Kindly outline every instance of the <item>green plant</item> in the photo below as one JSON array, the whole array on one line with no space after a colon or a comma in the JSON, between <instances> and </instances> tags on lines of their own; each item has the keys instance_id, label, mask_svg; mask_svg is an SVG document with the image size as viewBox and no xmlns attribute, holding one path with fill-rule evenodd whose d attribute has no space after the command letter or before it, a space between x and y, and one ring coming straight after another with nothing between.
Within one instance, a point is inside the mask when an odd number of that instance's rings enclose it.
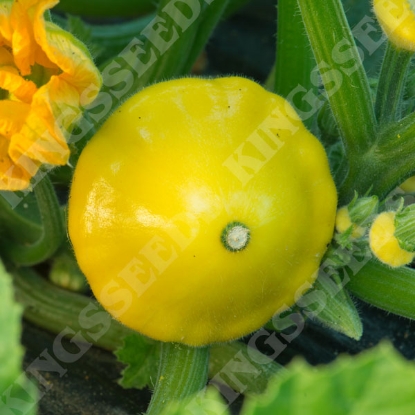
<instances>
[{"instance_id":1,"label":"green plant","mask_svg":"<svg viewBox=\"0 0 415 415\"><path fill-rule=\"evenodd\" d=\"M308 273L320 268L314 284L290 286L289 303L282 314L277 314L264 326L271 332L259 327L274 309L227 337L202 333L198 340L186 342L204 346L197 348L149 339L112 320L99 304L80 293L62 291L39 276L64 258L64 285L85 290L73 257L69 254L65 236L67 194L78 159L81 182L91 179L88 202L77 194L79 183L75 177L74 204L81 207L69 219L77 257L86 254L86 247L76 241L78 232L85 237L96 218L104 235L107 228L111 243L106 250L100 249L98 240L88 247L93 254L79 263L87 275L108 273L110 282L113 263L122 258L124 244L115 252L122 230L108 225L112 220L105 207L111 188L99 182L94 171L84 170L83 157L94 157L109 169L118 169L104 161L116 152L118 133L132 134L139 126L139 119L124 119L126 108L150 90L162 95L163 81L187 76L222 17L243 4L241 0L160 0L155 8L148 2L141 3L143 16L131 11L131 1L117 3L117 16L134 16L129 22L105 22L105 27L73 17L51 15L48 10L58 2L53 0L23 1L0 0L0 83L1 139L0 254L7 270L0 272L2 303L0 310L0 357L3 368L0 384L4 390L0 408L10 412L32 410L37 400L32 386L18 370L22 350L16 347L19 331L19 305L12 299L9 281L13 280L17 299L25 308L25 318L61 335L72 335L72 341L84 352L93 344L114 352L127 365L120 383L127 387L156 387L148 414L201 413L227 411L211 389L204 397L198 393L210 378L212 384L221 383L223 367L228 369L226 386L249 397L242 413L258 415L274 409L330 411L334 393L332 384L342 385L343 413L351 413L350 401L363 402L368 411L387 414L390 407L375 403L390 398L404 415L412 410L405 404L413 398L412 390L401 389L399 378L413 378L414 367L402 365L390 350L380 349L369 357L349 358L350 371L341 360L331 368L311 370L301 363L285 370L254 348L239 341L211 346L209 342L229 340L259 328L249 339L265 338L277 357L281 347L275 333L288 341L301 332L300 323L294 333L286 331L298 317L311 318L357 340L362 336L362 324L350 294L392 313L415 320L415 272L409 265L415 254L413 205L410 182L397 187L415 174L415 123L413 89L414 72L411 66L414 10L412 1L374 1L375 11L388 39L382 38L373 14L359 16L351 29L341 0L278 0L276 63L266 85L289 101L303 122L324 145L337 189L339 208L334 230L334 194L330 178L319 194L310 180L302 182L294 199L287 199L289 221L295 221L298 203L311 194L318 194L312 213L296 224L302 229L321 215L331 229L313 231L303 250L290 258L301 268L307 246L320 246L309 255L321 255L329 241L325 254ZM265 192L288 194L294 180L310 171L292 160L299 148L291 151L281 172L277 165L256 188L250 202L257 206ZM167 156L148 167L151 177L142 192L152 192L161 164L174 175L180 172L180 135L163 151ZM256 292L257 273L273 272L283 279L294 268L286 266L279 273L270 268L279 268L267 257L263 269L254 264L242 288ZM377 396L360 394L363 383L379 388L375 372L394 379L394 388ZM381 70L376 79L369 78L363 62L384 48ZM105 159L93 147L110 124L114 148L105 150ZM236 149L249 136L239 129L249 118L245 111L236 113ZM163 107L161 113L152 110L152 127L162 132L170 114ZM262 97L250 110L261 119L268 115L261 105L273 96L256 86ZM311 393L308 402L293 393L298 387L324 389L324 400ZM162 340L180 341L180 332L165 337L129 320L128 325ZM326 157L319 151L304 151L303 163L309 158L326 171ZM96 296L109 309L123 304L122 291L115 296ZM198 81L185 78L174 82L190 90L199 82L208 86L220 81ZM270 246L282 250L285 239L266 235ZM195 121L190 104L179 115L191 123ZM244 321L257 305L253 299L238 319ZM243 384L229 374L236 367L246 374ZM247 238L242 218L228 218ZM248 253L248 249L224 253L235 260ZM204 307L200 296L186 315ZM283 186L271 176L288 172ZM98 70L82 42L86 43L97 58ZM152 157L144 151L137 172ZM221 301L234 299L227 284ZM227 312L211 308L214 321ZM248 164L244 166L253 177L258 172ZM112 3L106 2L105 14L116 15L109 9ZM268 289L265 298L281 295ZM120 200L117 210L128 216ZM73 1L71 7L84 8L81 2ZM134 182L117 183L128 189ZM194 275L178 275L185 282ZM186 335L196 323L186 325ZM167 211L175 204L165 201ZM218 166L208 173L214 178ZM85 6L85 15L95 15ZM196 103L201 93L191 96ZM62 1L61 11L70 5ZM166 400L176 401L166 408ZM100 192L93 196L94 185ZM327 213L320 213L327 203Z\"/></svg>"}]
</instances>

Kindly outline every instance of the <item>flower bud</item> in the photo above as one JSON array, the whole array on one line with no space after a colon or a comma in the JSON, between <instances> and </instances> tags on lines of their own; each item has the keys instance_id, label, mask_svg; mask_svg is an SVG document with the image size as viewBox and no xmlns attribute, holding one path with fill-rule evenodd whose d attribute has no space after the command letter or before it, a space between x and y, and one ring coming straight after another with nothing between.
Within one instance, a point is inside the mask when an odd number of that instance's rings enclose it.
<instances>
[{"instance_id":1,"label":"flower bud","mask_svg":"<svg viewBox=\"0 0 415 415\"><path fill-rule=\"evenodd\" d=\"M382 262L392 267L398 267L409 264L415 256L415 253L407 251L401 247L397 238L395 235L396 231L395 218L397 213L393 212L383 212L376 217L369 232L369 241L370 247L374 255Z\"/></svg>"},{"instance_id":2,"label":"flower bud","mask_svg":"<svg viewBox=\"0 0 415 415\"><path fill-rule=\"evenodd\" d=\"M415 20L414 5L412 0L374 0L373 5L376 16L383 30L393 44L400 49L402 49L414 52L415 50Z\"/></svg>"},{"instance_id":3,"label":"flower bud","mask_svg":"<svg viewBox=\"0 0 415 415\"><path fill-rule=\"evenodd\" d=\"M365 227L370 221L372 217L378 210L378 200L377 196L357 198L357 194L350 204L339 209L337 213L336 222L336 229L340 234L348 231L351 232L351 236L356 239L362 237L365 233L366 229Z\"/></svg>"},{"instance_id":4,"label":"flower bud","mask_svg":"<svg viewBox=\"0 0 415 415\"><path fill-rule=\"evenodd\" d=\"M415 176L412 176L407 179L399 186L401 190L402 190L407 193L410 193L415 192Z\"/></svg>"},{"instance_id":5,"label":"flower bud","mask_svg":"<svg viewBox=\"0 0 415 415\"><path fill-rule=\"evenodd\" d=\"M396 213L395 218L395 225L396 229L395 234L401 248L407 251L411 252L415 252L415 204L408 206L404 209Z\"/></svg>"}]
</instances>

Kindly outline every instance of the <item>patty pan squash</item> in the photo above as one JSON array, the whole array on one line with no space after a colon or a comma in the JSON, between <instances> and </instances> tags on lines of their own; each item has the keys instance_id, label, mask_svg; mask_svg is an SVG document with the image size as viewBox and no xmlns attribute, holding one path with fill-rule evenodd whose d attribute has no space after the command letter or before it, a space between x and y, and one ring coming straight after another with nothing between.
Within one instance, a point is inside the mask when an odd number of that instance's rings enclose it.
<instances>
[{"instance_id":1,"label":"patty pan squash","mask_svg":"<svg viewBox=\"0 0 415 415\"><path fill-rule=\"evenodd\" d=\"M337 196L324 149L320 143L304 126L290 105L282 98L267 91L254 82L239 76L215 79L186 78L164 82L148 87L129 99L109 118L83 151L75 171L69 202L69 233L77 259L97 299L119 321L143 334L155 339L197 346L239 338L259 328L275 314L293 305L299 292L313 283L322 257L333 235Z\"/></svg>"}]
</instances>

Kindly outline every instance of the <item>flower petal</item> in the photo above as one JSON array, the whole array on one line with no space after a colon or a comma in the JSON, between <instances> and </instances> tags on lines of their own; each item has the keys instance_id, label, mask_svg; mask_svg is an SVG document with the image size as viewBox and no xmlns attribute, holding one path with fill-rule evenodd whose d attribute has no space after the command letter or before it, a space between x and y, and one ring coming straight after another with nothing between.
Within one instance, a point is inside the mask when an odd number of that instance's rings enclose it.
<instances>
[{"instance_id":1,"label":"flower petal","mask_svg":"<svg viewBox=\"0 0 415 415\"><path fill-rule=\"evenodd\" d=\"M37 19L34 24L35 37L37 41L42 47L49 59L63 71L61 77L74 86L78 91L82 100L81 105L85 105L93 101L98 93L102 83L101 74L95 66L93 62L92 58L84 44L55 24L48 22L43 24ZM90 94L82 94L87 90Z\"/></svg>"},{"instance_id":2,"label":"flower petal","mask_svg":"<svg viewBox=\"0 0 415 415\"><path fill-rule=\"evenodd\" d=\"M14 65L14 59L12 54L6 47L2 46L1 48L0 46L0 66L9 66Z\"/></svg>"},{"instance_id":3,"label":"flower petal","mask_svg":"<svg viewBox=\"0 0 415 415\"><path fill-rule=\"evenodd\" d=\"M13 2L10 18L11 25L13 29L12 43L12 47L16 65L23 76L31 74L31 67L36 63L46 67L55 67L47 57L39 44L36 42L34 32L34 25L44 26L45 23L43 15L45 11L58 3L58 0L21 0Z\"/></svg>"},{"instance_id":4,"label":"flower petal","mask_svg":"<svg viewBox=\"0 0 415 415\"><path fill-rule=\"evenodd\" d=\"M31 105L15 101L7 100L0 100L0 135L9 138L20 131L23 125L30 110L30 106Z\"/></svg>"},{"instance_id":5,"label":"flower petal","mask_svg":"<svg viewBox=\"0 0 415 415\"><path fill-rule=\"evenodd\" d=\"M49 82L38 90L33 97L30 111L22 128L20 133L12 136L9 152L11 157L17 164L21 164L21 157L25 156L42 163L46 163L56 165L62 165L66 164L69 157L69 149L66 143L64 133L81 114L81 111L78 105L79 99L78 91L59 76L53 76Z\"/></svg>"},{"instance_id":6,"label":"flower petal","mask_svg":"<svg viewBox=\"0 0 415 415\"><path fill-rule=\"evenodd\" d=\"M0 100L0 190L20 190L29 186L31 177L35 175L41 164L62 165L66 164L70 154L66 139L74 122L79 118L82 112L81 106L90 103L97 95L102 83L101 75L95 66L85 45L53 23L45 21L44 13L58 3L58 0L0 0L0 89L2 100Z\"/></svg>"},{"instance_id":7,"label":"flower petal","mask_svg":"<svg viewBox=\"0 0 415 415\"><path fill-rule=\"evenodd\" d=\"M7 91L15 97L23 102L30 103L34 94L37 90L36 85L31 81L26 80L20 76L16 68L12 66L7 66L3 67L0 67L0 88L1 88Z\"/></svg>"},{"instance_id":8,"label":"flower petal","mask_svg":"<svg viewBox=\"0 0 415 415\"><path fill-rule=\"evenodd\" d=\"M38 167L39 166L32 162L32 166L37 166L36 171L32 167L32 174L23 168L16 165L11 159L8 154L9 140L4 137L0 136L0 190L4 190L13 191L22 190L28 187L30 184L31 177L36 173Z\"/></svg>"},{"instance_id":9,"label":"flower petal","mask_svg":"<svg viewBox=\"0 0 415 415\"><path fill-rule=\"evenodd\" d=\"M12 28L10 22L10 17L13 0L0 0L0 44L10 44L12 37Z\"/></svg>"}]
</instances>

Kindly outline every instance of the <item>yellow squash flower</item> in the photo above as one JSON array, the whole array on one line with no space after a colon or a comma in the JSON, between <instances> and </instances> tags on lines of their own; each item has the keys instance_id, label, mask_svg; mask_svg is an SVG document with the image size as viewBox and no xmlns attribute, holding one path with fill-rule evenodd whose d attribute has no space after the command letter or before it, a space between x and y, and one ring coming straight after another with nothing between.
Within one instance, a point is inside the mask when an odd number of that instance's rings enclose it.
<instances>
[{"instance_id":1,"label":"yellow squash flower","mask_svg":"<svg viewBox=\"0 0 415 415\"><path fill-rule=\"evenodd\" d=\"M415 50L415 17L414 4L413 0L374 0L373 5L375 14L383 30L386 34L391 42L398 48L414 52Z\"/></svg>"},{"instance_id":2,"label":"yellow squash flower","mask_svg":"<svg viewBox=\"0 0 415 415\"><path fill-rule=\"evenodd\" d=\"M101 77L84 45L70 34L51 22L45 20L44 13L57 4L59 0L0 0L0 190L22 190L29 186L31 178L35 175L41 164L58 165L66 164L70 153L66 140L69 128L81 114L83 106L91 102L96 96L101 85Z\"/></svg>"}]
</instances>

